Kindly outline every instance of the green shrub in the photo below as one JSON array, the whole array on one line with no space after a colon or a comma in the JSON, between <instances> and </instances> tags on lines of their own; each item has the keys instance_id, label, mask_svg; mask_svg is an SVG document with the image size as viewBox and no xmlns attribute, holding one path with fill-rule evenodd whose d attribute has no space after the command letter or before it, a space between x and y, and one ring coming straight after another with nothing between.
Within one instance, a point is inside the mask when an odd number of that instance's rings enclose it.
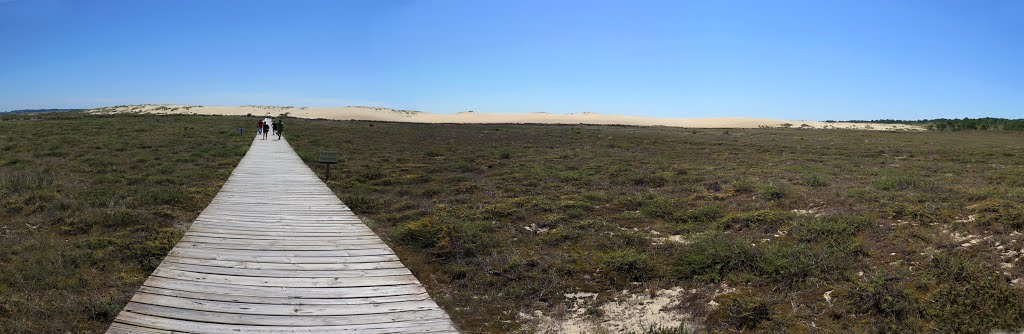
<instances>
[{"instance_id":1,"label":"green shrub","mask_svg":"<svg viewBox=\"0 0 1024 334\"><path fill-rule=\"evenodd\" d=\"M602 254L601 259L602 267L622 277L631 281L645 281L655 276L656 268L649 256L632 249L625 249Z\"/></svg>"},{"instance_id":2,"label":"green shrub","mask_svg":"<svg viewBox=\"0 0 1024 334\"><path fill-rule=\"evenodd\" d=\"M716 204L707 204L684 211L678 211L673 215L676 222L687 224L704 224L713 222L722 217L722 209L720 205Z\"/></svg>"},{"instance_id":3,"label":"green shrub","mask_svg":"<svg viewBox=\"0 0 1024 334\"><path fill-rule=\"evenodd\" d=\"M473 257L487 252L497 244L497 236L493 233L494 227L492 223L467 221L439 218L435 216L430 216L401 226L392 233L394 239L400 244L425 250L441 258L466 257Z\"/></svg>"},{"instance_id":4,"label":"green shrub","mask_svg":"<svg viewBox=\"0 0 1024 334\"><path fill-rule=\"evenodd\" d=\"M1000 230L1012 230L1024 228L1024 205L1018 202L995 198L991 198L972 205L968 209L976 215L975 220L976 224L987 227L996 227Z\"/></svg>"},{"instance_id":5,"label":"green shrub","mask_svg":"<svg viewBox=\"0 0 1024 334\"><path fill-rule=\"evenodd\" d=\"M489 219L506 220L523 220L526 216L526 209L523 205L523 201L516 199L511 199L511 200L485 205L480 211L482 216Z\"/></svg>"},{"instance_id":6,"label":"green shrub","mask_svg":"<svg viewBox=\"0 0 1024 334\"><path fill-rule=\"evenodd\" d=\"M643 204L640 208L640 212L646 216L653 218L667 219L672 217L677 207L675 201L667 198L658 197Z\"/></svg>"},{"instance_id":7,"label":"green shrub","mask_svg":"<svg viewBox=\"0 0 1024 334\"><path fill-rule=\"evenodd\" d=\"M999 330L1020 330L1024 324L1024 291L1009 284L1004 277L993 275L996 270L984 257L964 253L938 254L926 267L935 277L939 285L928 298L931 302L924 313L934 321L940 332L974 333L991 332Z\"/></svg>"},{"instance_id":8,"label":"green shrub","mask_svg":"<svg viewBox=\"0 0 1024 334\"><path fill-rule=\"evenodd\" d=\"M621 230L611 236L615 240L609 244L614 247L645 247L651 245L651 235L649 232L642 230Z\"/></svg>"},{"instance_id":9,"label":"green shrub","mask_svg":"<svg viewBox=\"0 0 1024 334\"><path fill-rule=\"evenodd\" d=\"M754 275L791 287L810 278L829 279L842 279L863 253L860 232L870 223L867 219L860 217L823 217L821 218L807 218L799 221L792 230L795 240L772 242L761 248L761 255Z\"/></svg>"},{"instance_id":10,"label":"green shrub","mask_svg":"<svg viewBox=\"0 0 1024 334\"><path fill-rule=\"evenodd\" d=\"M870 190L871 189L861 189L860 190L858 186L857 189L853 189L846 191L846 197L864 203L877 202L879 198L878 193Z\"/></svg>"},{"instance_id":11,"label":"green shrub","mask_svg":"<svg viewBox=\"0 0 1024 334\"><path fill-rule=\"evenodd\" d=\"M631 185L653 188L659 188L664 186L670 182L670 174L662 172L663 173L635 172L626 178Z\"/></svg>"},{"instance_id":12,"label":"green shrub","mask_svg":"<svg viewBox=\"0 0 1024 334\"><path fill-rule=\"evenodd\" d=\"M751 228L755 228L767 231L769 230L776 229L796 216L795 214L787 211L767 210L758 210L760 211L747 212L728 215L717 222L722 229L739 231Z\"/></svg>"},{"instance_id":13,"label":"green shrub","mask_svg":"<svg viewBox=\"0 0 1024 334\"><path fill-rule=\"evenodd\" d=\"M744 330L751 330L755 329L763 322L772 319L772 314L770 304L767 300L761 297L744 294L738 294L734 293L720 296L715 299L720 305L709 316L709 322L712 324L723 324L735 329Z\"/></svg>"},{"instance_id":14,"label":"green shrub","mask_svg":"<svg viewBox=\"0 0 1024 334\"><path fill-rule=\"evenodd\" d=\"M915 178L903 175L888 175L890 176L885 176L875 181L872 185L875 189L890 191L903 191L917 186L921 184L921 181Z\"/></svg>"},{"instance_id":15,"label":"green shrub","mask_svg":"<svg viewBox=\"0 0 1024 334\"><path fill-rule=\"evenodd\" d=\"M776 200L781 199L787 196L788 190L784 186L778 185L774 183L769 182L761 186L760 191L761 195L768 200Z\"/></svg>"},{"instance_id":16,"label":"green shrub","mask_svg":"<svg viewBox=\"0 0 1024 334\"><path fill-rule=\"evenodd\" d=\"M136 226L143 223L144 218L142 213L134 210L119 208L106 210L102 215L99 222L104 228L124 228Z\"/></svg>"},{"instance_id":17,"label":"green shrub","mask_svg":"<svg viewBox=\"0 0 1024 334\"><path fill-rule=\"evenodd\" d=\"M943 215L937 203L894 203L884 211L892 218L896 219L919 222L929 224L943 221Z\"/></svg>"},{"instance_id":18,"label":"green shrub","mask_svg":"<svg viewBox=\"0 0 1024 334\"><path fill-rule=\"evenodd\" d=\"M110 238L99 237L82 240L79 244L80 246L87 249L94 250L105 249L118 244L118 241Z\"/></svg>"},{"instance_id":19,"label":"green shrub","mask_svg":"<svg viewBox=\"0 0 1024 334\"><path fill-rule=\"evenodd\" d=\"M445 156L446 150L439 147L435 147L430 149L425 152L425 157L430 158L436 158Z\"/></svg>"},{"instance_id":20,"label":"green shrub","mask_svg":"<svg viewBox=\"0 0 1024 334\"><path fill-rule=\"evenodd\" d=\"M690 244L679 247L673 255L670 264L671 273L675 276L684 279L693 279L699 281L716 283L721 281L733 273L741 273L753 271L758 265L761 254L748 243L743 241L717 234L701 238Z\"/></svg>"},{"instance_id":21,"label":"green shrub","mask_svg":"<svg viewBox=\"0 0 1024 334\"><path fill-rule=\"evenodd\" d=\"M799 241L807 243L820 243L827 249L843 253L858 252L860 249L860 242L857 237L860 232L870 225L870 220L864 217L858 216L827 216L818 218L803 220L793 228L792 233Z\"/></svg>"},{"instance_id":22,"label":"green shrub","mask_svg":"<svg viewBox=\"0 0 1024 334\"><path fill-rule=\"evenodd\" d=\"M836 297L845 304L847 308L856 315L871 315L875 318L881 320L873 324L878 332L901 332L903 328L918 316L920 306L912 297L912 292L901 284L898 276L891 272L882 272L868 275L862 280L856 280L852 288L848 290L838 291Z\"/></svg>"},{"instance_id":23,"label":"green shrub","mask_svg":"<svg viewBox=\"0 0 1024 334\"><path fill-rule=\"evenodd\" d=\"M803 182L804 185L814 187L824 187L830 185L828 179L825 175L818 173L813 173L804 177Z\"/></svg>"},{"instance_id":24,"label":"green shrub","mask_svg":"<svg viewBox=\"0 0 1024 334\"><path fill-rule=\"evenodd\" d=\"M741 193L748 193L753 192L756 188L756 183L752 179L746 178L740 178L735 180L731 183L731 187L734 192Z\"/></svg>"},{"instance_id":25,"label":"green shrub","mask_svg":"<svg viewBox=\"0 0 1024 334\"><path fill-rule=\"evenodd\" d=\"M361 192L354 192L356 193L343 194L342 197L344 203L354 211L361 214L370 214L382 212L392 207L396 201L390 196L377 193Z\"/></svg>"},{"instance_id":26,"label":"green shrub","mask_svg":"<svg viewBox=\"0 0 1024 334\"><path fill-rule=\"evenodd\" d=\"M559 245L571 241L578 240L583 237L583 232L579 230L570 227L562 226L551 230L541 235L540 240L544 243L551 246Z\"/></svg>"},{"instance_id":27,"label":"green shrub","mask_svg":"<svg viewBox=\"0 0 1024 334\"><path fill-rule=\"evenodd\" d=\"M632 211L636 211L641 209L645 205L649 202L657 199L653 194L649 193L642 193L640 194L632 194L628 195L620 196L615 199L615 202L625 210Z\"/></svg>"},{"instance_id":28,"label":"green shrub","mask_svg":"<svg viewBox=\"0 0 1024 334\"><path fill-rule=\"evenodd\" d=\"M176 228L160 228L146 240L142 242L135 242L126 244L128 251L125 256L137 262L143 269L148 271L156 268L168 252L176 245L184 233Z\"/></svg>"},{"instance_id":29,"label":"green shrub","mask_svg":"<svg viewBox=\"0 0 1024 334\"><path fill-rule=\"evenodd\" d=\"M434 218L430 217L421 219L401 226L395 230L394 235L395 240L404 245L418 248L427 249L437 246L445 233L445 227Z\"/></svg>"},{"instance_id":30,"label":"green shrub","mask_svg":"<svg viewBox=\"0 0 1024 334\"><path fill-rule=\"evenodd\" d=\"M574 170L570 171L560 171L555 173L554 175L557 180L562 182L575 183L585 183L589 182L592 178L587 171L580 170Z\"/></svg>"}]
</instances>

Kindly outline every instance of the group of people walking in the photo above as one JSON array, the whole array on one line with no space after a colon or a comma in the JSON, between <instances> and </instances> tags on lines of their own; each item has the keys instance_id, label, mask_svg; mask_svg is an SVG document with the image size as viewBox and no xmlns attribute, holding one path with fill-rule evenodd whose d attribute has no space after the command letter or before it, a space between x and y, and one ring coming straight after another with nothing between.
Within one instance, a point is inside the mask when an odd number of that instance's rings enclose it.
<instances>
[{"instance_id":1,"label":"group of people walking","mask_svg":"<svg viewBox=\"0 0 1024 334\"><path fill-rule=\"evenodd\" d=\"M275 122L270 118L266 118L259 121L257 125L257 133L258 137L262 136L261 140L267 140L268 134L272 131L278 138L279 141L282 135L283 129L283 123L280 119Z\"/></svg>"}]
</instances>

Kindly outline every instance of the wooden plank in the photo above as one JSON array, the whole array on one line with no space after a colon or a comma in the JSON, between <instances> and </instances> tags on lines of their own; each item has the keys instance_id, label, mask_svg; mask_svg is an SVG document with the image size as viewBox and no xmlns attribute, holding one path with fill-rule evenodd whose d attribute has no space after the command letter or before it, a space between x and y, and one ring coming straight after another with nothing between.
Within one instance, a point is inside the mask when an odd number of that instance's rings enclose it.
<instances>
[{"instance_id":1,"label":"wooden plank","mask_svg":"<svg viewBox=\"0 0 1024 334\"><path fill-rule=\"evenodd\" d=\"M163 262L174 263L192 264L232 268L253 269L284 270L304 271L305 270L361 270L380 269L403 268L405 267L398 261L369 262L351 263L270 263L254 262L232 261L185 258L167 256Z\"/></svg>"},{"instance_id":2,"label":"wooden plank","mask_svg":"<svg viewBox=\"0 0 1024 334\"><path fill-rule=\"evenodd\" d=\"M160 268L200 273L254 277L310 277L333 278L362 277L371 277L405 275L411 275L410 271L403 267L399 268L352 270L278 270L262 269L230 268L215 266L175 263L173 262L165 262L160 265Z\"/></svg>"},{"instance_id":3,"label":"wooden plank","mask_svg":"<svg viewBox=\"0 0 1024 334\"><path fill-rule=\"evenodd\" d=\"M339 257L323 256L316 257L276 256L265 256L249 254L229 254L207 253L183 253L183 249L174 248L168 256L198 259L229 261L269 263L290 263L313 264L363 263L369 263L391 261L399 261L396 255L380 255L358 256Z\"/></svg>"},{"instance_id":4,"label":"wooden plank","mask_svg":"<svg viewBox=\"0 0 1024 334\"><path fill-rule=\"evenodd\" d=\"M241 227L258 228L332 228L347 230L350 229L368 229L361 221L344 222L312 222L308 223L296 222L267 222L245 221L206 220L202 221L196 220L193 225L212 226Z\"/></svg>"},{"instance_id":5,"label":"wooden plank","mask_svg":"<svg viewBox=\"0 0 1024 334\"><path fill-rule=\"evenodd\" d=\"M143 333L160 334L187 333L185 332L173 331L161 329L157 329L115 322L111 326L106 333L117 334Z\"/></svg>"},{"instance_id":6,"label":"wooden plank","mask_svg":"<svg viewBox=\"0 0 1024 334\"><path fill-rule=\"evenodd\" d=\"M299 298L261 297L238 295L230 295L211 293L200 293L159 288L147 286L142 286L137 291L145 293L203 300L208 300L260 304L297 305L354 305L408 301L417 301L430 300L429 294L423 293L374 297L348 298Z\"/></svg>"},{"instance_id":7,"label":"wooden plank","mask_svg":"<svg viewBox=\"0 0 1024 334\"><path fill-rule=\"evenodd\" d=\"M273 287L361 287L418 284L417 279L411 275L363 277L254 277L199 273L169 269L157 268L151 276L202 282L220 283L234 285Z\"/></svg>"},{"instance_id":8,"label":"wooden plank","mask_svg":"<svg viewBox=\"0 0 1024 334\"><path fill-rule=\"evenodd\" d=\"M149 327L183 330L198 333L221 334L280 334L297 333L320 334L338 333L359 334L369 333L388 334L421 333L458 333L445 318L425 321L406 321L381 324L348 325L336 326L310 326L280 327L224 324L219 323L199 322L154 316L130 311L123 311L123 317L119 314L117 321L121 323L142 325Z\"/></svg>"},{"instance_id":9,"label":"wooden plank","mask_svg":"<svg viewBox=\"0 0 1024 334\"><path fill-rule=\"evenodd\" d=\"M233 255L244 256L269 257L352 257L375 256L394 255L390 250L381 248L373 249L330 250L296 250L290 251L268 250L247 250L206 248L198 247L183 247L173 249L168 255L187 257L205 256L212 254L216 256L229 256Z\"/></svg>"},{"instance_id":10,"label":"wooden plank","mask_svg":"<svg viewBox=\"0 0 1024 334\"><path fill-rule=\"evenodd\" d=\"M234 239L270 240L279 240L283 239L282 236L265 236L243 235L228 233L217 233L197 232L193 231L191 232L187 232L186 235L227 238ZM377 237L372 235L348 236L341 235L339 236L292 236L286 238L292 240L381 240Z\"/></svg>"},{"instance_id":11,"label":"wooden plank","mask_svg":"<svg viewBox=\"0 0 1024 334\"><path fill-rule=\"evenodd\" d=\"M333 316L383 314L400 312L423 311L438 311L438 307L432 300L403 301L384 303L371 303L350 305L342 304L329 304L309 305L232 302L187 298L138 292L132 299L133 302L146 304L201 311L240 314L265 315Z\"/></svg>"},{"instance_id":12,"label":"wooden plank","mask_svg":"<svg viewBox=\"0 0 1024 334\"><path fill-rule=\"evenodd\" d=\"M260 230L240 229L226 229L212 228L201 226L194 226L189 229L193 232L212 234L229 234L239 236L261 236L284 237L290 238L293 237L325 237L332 238L340 235L351 236L371 236L376 237L374 233L368 229L357 233L349 232L343 234L336 232L295 232L291 231L281 232Z\"/></svg>"},{"instance_id":13,"label":"wooden plank","mask_svg":"<svg viewBox=\"0 0 1024 334\"><path fill-rule=\"evenodd\" d=\"M349 250L382 249L390 252L390 248L385 245L378 244L334 245L307 245L255 244L231 243L201 243L184 241L178 244L177 247L190 248L205 248L224 249L247 250L344 250Z\"/></svg>"},{"instance_id":14,"label":"wooden plank","mask_svg":"<svg viewBox=\"0 0 1024 334\"><path fill-rule=\"evenodd\" d=\"M416 320L435 320L448 317L443 311L435 310L397 312L390 313L334 316L278 315L257 315L203 311L154 305L135 302L129 302L124 309L132 312L167 318L188 319L196 321L243 325L274 326L318 326L376 324Z\"/></svg>"},{"instance_id":15,"label":"wooden plank","mask_svg":"<svg viewBox=\"0 0 1024 334\"><path fill-rule=\"evenodd\" d=\"M367 238L355 239L337 239L315 240L269 239L243 239L219 237L198 236L190 234L186 234L181 241L205 243L213 243L236 244L241 243L257 245L350 245L380 245L383 243L378 239Z\"/></svg>"}]
</instances>

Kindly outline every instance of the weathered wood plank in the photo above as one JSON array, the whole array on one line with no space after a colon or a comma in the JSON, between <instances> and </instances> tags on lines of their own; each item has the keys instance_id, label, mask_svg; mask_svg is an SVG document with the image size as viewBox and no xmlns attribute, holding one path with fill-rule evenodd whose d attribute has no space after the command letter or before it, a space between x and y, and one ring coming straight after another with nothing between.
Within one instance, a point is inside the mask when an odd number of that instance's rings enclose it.
<instances>
[{"instance_id":1,"label":"weathered wood plank","mask_svg":"<svg viewBox=\"0 0 1024 334\"><path fill-rule=\"evenodd\" d=\"M277 287L360 287L417 284L418 280L411 275L365 277L335 277L331 278L317 277L256 277L198 273L170 269L158 268L151 274L153 276L193 281L219 283L235 285Z\"/></svg>"},{"instance_id":2,"label":"weathered wood plank","mask_svg":"<svg viewBox=\"0 0 1024 334\"><path fill-rule=\"evenodd\" d=\"M388 313L437 310L438 306L432 300L403 301L384 303L371 303L350 305L342 304L322 304L312 305L251 303L219 301L188 298L137 292L132 299L133 302L153 305L202 311L256 315L286 315L319 316L364 315Z\"/></svg>"},{"instance_id":3,"label":"weathered wood plank","mask_svg":"<svg viewBox=\"0 0 1024 334\"><path fill-rule=\"evenodd\" d=\"M272 263L361 263L391 261L398 261L397 256L392 255L347 256L349 257L323 256L316 257L314 256L266 256L250 254L225 254L198 252L190 253L183 249L174 248L168 256L182 257L187 258L230 261Z\"/></svg>"},{"instance_id":4,"label":"weathered wood plank","mask_svg":"<svg viewBox=\"0 0 1024 334\"><path fill-rule=\"evenodd\" d=\"M202 236L191 234L186 234L182 240L192 242L217 243L241 243L259 245L382 245L379 239L364 238L354 239L335 239L313 240L273 239L242 239L223 237L218 237Z\"/></svg>"},{"instance_id":5,"label":"weathered wood plank","mask_svg":"<svg viewBox=\"0 0 1024 334\"><path fill-rule=\"evenodd\" d=\"M430 300L429 294L423 293L375 297L347 298L293 298L271 297L260 297L237 295L225 295L213 293L200 293L159 288L147 286L141 286L138 291L153 294L195 299L260 304L297 305L354 305L408 301L415 301Z\"/></svg>"},{"instance_id":6,"label":"weathered wood plank","mask_svg":"<svg viewBox=\"0 0 1024 334\"><path fill-rule=\"evenodd\" d=\"M351 263L265 263L255 262L233 261L184 258L168 256L163 262L193 264L234 268L257 269L284 270L357 270L375 269L404 268L404 266L398 261L369 262Z\"/></svg>"},{"instance_id":7,"label":"weathered wood plank","mask_svg":"<svg viewBox=\"0 0 1024 334\"><path fill-rule=\"evenodd\" d=\"M318 326L284 327L239 325L189 321L155 316L128 311L124 311L117 319L118 323L132 324L156 328L165 328L198 333L223 334L277 334L300 333L318 334L341 333L351 334L376 333L382 334L417 333L457 333L446 318L426 321L407 321L382 324L373 324L338 326Z\"/></svg>"},{"instance_id":8,"label":"weathered wood plank","mask_svg":"<svg viewBox=\"0 0 1024 334\"><path fill-rule=\"evenodd\" d=\"M255 315L234 313L212 312L147 304L135 302L129 302L123 309L137 313L176 319L189 319L202 322L209 322L244 325L279 326L320 326L343 325L378 324L404 321L421 320L434 320L448 317L442 310L408 311L378 314L365 314L334 316L316 316L294 315L281 316L273 315Z\"/></svg>"},{"instance_id":9,"label":"weathered wood plank","mask_svg":"<svg viewBox=\"0 0 1024 334\"><path fill-rule=\"evenodd\" d=\"M259 244L225 243L204 243L184 241L178 244L178 247L189 248L202 248L248 250L274 250L285 251L318 250L358 250L381 249L390 250L385 246L378 244L335 245L303 245Z\"/></svg>"},{"instance_id":10,"label":"weathered wood plank","mask_svg":"<svg viewBox=\"0 0 1024 334\"><path fill-rule=\"evenodd\" d=\"M286 298L360 298L424 293L425 291L420 284L361 287L271 287L251 286L183 280L154 276L150 276L144 284L147 286L191 292L224 294L229 295L260 296Z\"/></svg>"},{"instance_id":11,"label":"weathered wood plank","mask_svg":"<svg viewBox=\"0 0 1024 334\"><path fill-rule=\"evenodd\" d=\"M361 277L371 277L405 275L411 275L411 272L405 268L350 270L279 270L261 269L229 268L214 266L187 264L168 262L160 266L159 268L200 273L230 275L235 276L260 277L311 277L334 278Z\"/></svg>"}]
</instances>

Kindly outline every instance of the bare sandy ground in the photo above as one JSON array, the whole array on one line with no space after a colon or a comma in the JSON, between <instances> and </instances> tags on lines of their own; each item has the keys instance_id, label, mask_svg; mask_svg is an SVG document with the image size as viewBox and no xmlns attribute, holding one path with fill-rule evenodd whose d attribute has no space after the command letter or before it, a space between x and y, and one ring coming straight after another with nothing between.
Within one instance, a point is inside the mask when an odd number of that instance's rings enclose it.
<instances>
[{"instance_id":1,"label":"bare sandy ground","mask_svg":"<svg viewBox=\"0 0 1024 334\"><path fill-rule=\"evenodd\" d=\"M288 117L318 119L383 121L396 122L427 123L498 124L587 124L610 125L659 126L698 128L757 128L762 127L825 128L874 130L924 130L920 126L885 124L861 123L830 123L815 121L736 117L704 118L665 118L587 113L559 114L541 113L498 114L494 113L464 112L453 114L442 114L384 108L355 106L322 108L305 107L253 106L210 106L162 105L149 104L108 107L90 110L90 112L103 114L120 113L227 115L279 116L286 113Z\"/></svg>"}]
</instances>

